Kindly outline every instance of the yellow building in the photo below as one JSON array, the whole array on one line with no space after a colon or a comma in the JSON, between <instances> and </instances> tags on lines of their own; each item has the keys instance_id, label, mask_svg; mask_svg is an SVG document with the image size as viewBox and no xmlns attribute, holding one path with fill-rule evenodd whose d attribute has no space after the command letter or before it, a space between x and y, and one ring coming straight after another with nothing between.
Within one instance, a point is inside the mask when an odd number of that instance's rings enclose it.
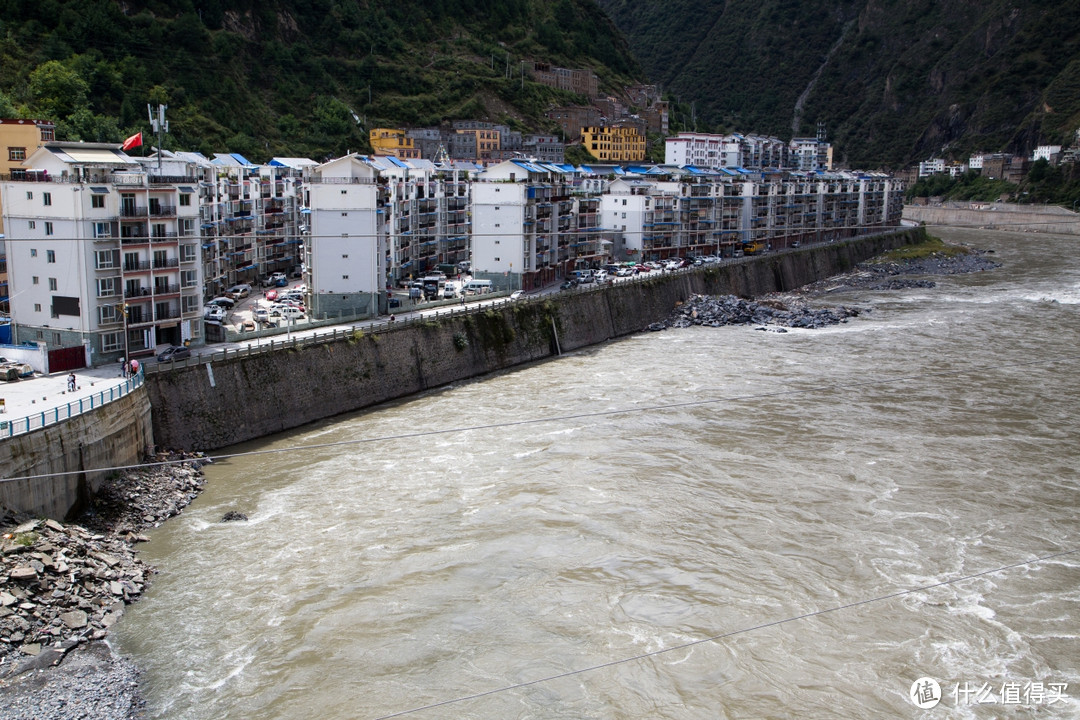
<instances>
[{"instance_id":1,"label":"yellow building","mask_svg":"<svg viewBox=\"0 0 1080 720\"><path fill-rule=\"evenodd\" d=\"M646 138L638 132L638 128L631 126L624 127L582 127L583 146L598 160L608 162L618 162L641 161L645 159L646 153Z\"/></svg>"},{"instance_id":2,"label":"yellow building","mask_svg":"<svg viewBox=\"0 0 1080 720\"><path fill-rule=\"evenodd\" d=\"M369 136L374 155L392 156L404 159L420 159L420 150L415 148L413 139L406 136L405 130L380 128L375 128L370 131Z\"/></svg>"},{"instance_id":3,"label":"yellow building","mask_svg":"<svg viewBox=\"0 0 1080 720\"><path fill-rule=\"evenodd\" d=\"M0 118L0 178L10 178L24 173L25 169L23 162L44 143L55 140L55 126L52 121L37 119L20 119ZM4 253L4 243L0 240L0 313L8 313L8 275L6 257ZM0 204L0 236L4 235L2 203Z\"/></svg>"}]
</instances>

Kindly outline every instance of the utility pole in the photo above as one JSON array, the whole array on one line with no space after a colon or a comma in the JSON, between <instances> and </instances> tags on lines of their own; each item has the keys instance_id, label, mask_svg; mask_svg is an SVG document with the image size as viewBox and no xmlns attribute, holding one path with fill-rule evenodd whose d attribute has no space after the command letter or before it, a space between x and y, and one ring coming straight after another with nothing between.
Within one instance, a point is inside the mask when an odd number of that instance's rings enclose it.
<instances>
[{"instance_id":1,"label":"utility pole","mask_svg":"<svg viewBox=\"0 0 1080 720\"><path fill-rule=\"evenodd\" d=\"M157 145L158 175L162 176L162 156L163 134L168 132L168 123L165 119L165 111L168 105L157 105L156 117L149 103L147 106L150 123L152 130L157 136Z\"/></svg>"}]
</instances>

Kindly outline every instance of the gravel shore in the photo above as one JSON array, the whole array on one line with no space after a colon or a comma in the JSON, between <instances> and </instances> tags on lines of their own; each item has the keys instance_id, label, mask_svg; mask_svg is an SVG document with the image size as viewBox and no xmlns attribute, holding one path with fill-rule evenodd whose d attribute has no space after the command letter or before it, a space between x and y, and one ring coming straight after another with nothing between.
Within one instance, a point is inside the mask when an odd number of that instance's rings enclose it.
<instances>
[{"instance_id":1,"label":"gravel shore","mask_svg":"<svg viewBox=\"0 0 1080 720\"><path fill-rule=\"evenodd\" d=\"M155 570L138 559L136 545L148 539L140 533L181 512L200 492L204 482L201 456L159 456L153 460L171 463L124 474L105 483L79 521L70 524L19 516L0 508L0 720L131 720L142 717L144 704L138 692L138 671L131 663L115 654L107 643L108 629L123 616L125 605L137 601Z\"/></svg>"}]
</instances>

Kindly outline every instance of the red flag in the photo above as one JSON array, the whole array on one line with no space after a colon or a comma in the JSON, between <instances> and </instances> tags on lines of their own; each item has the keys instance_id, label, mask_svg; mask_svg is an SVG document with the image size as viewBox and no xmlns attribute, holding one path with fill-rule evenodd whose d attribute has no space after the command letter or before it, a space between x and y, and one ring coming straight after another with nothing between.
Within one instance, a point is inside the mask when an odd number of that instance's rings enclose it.
<instances>
[{"instance_id":1,"label":"red flag","mask_svg":"<svg viewBox=\"0 0 1080 720\"><path fill-rule=\"evenodd\" d=\"M140 132L125 140L121 147L122 151L126 151L142 145L142 133Z\"/></svg>"}]
</instances>

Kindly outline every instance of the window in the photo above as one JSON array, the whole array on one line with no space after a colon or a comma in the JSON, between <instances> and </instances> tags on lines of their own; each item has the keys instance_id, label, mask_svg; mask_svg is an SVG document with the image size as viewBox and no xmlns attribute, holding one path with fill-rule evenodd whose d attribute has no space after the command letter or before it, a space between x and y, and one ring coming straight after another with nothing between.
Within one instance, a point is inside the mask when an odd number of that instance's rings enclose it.
<instances>
[{"instance_id":1,"label":"window","mask_svg":"<svg viewBox=\"0 0 1080 720\"><path fill-rule=\"evenodd\" d=\"M32 279L32 284L36 285L39 284L39 277L37 276L33 276Z\"/></svg>"},{"instance_id":2,"label":"window","mask_svg":"<svg viewBox=\"0 0 1080 720\"><path fill-rule=\"evenodd\" d=\"M191 218L186 218L181 220L181 236L190 237L195 235L195 220Z\"/></svg>"},{"instance_id":3,"label":"window","mask_svg":"<svg viewBox=\"0 0 1080 720\"><path fill-rule=\"evenodd\" d=\"M188 313L197 312L199 308L199 297L190 295L182 297L182 313Z\"/></svg>"},{"instance_id":4,"label":"window","mask_svg":"<svg viewBox=\"0 0 1080 720\"><path fill-rule=\"evenodd\" d=\"M37 249L31 247L30 252L30 257L37 257Z\"/></svg>"},{"instance_id":5,"label":"window","mask_svg":"<svg viewBox=\"0 0 1080 720\"><path fill-rule=\"evenodd\" d=\"M112 250L100 250L95 252L95 269L109 269L116 268L119 264L119 250L114 249Z\"/></svg>"},{"instance_id":6,"label":"window","mask_svg":"<svg viewBox=\"0 0 1080 720\"><path fill-rule=\"evenodd\" d=\"M107 238L111 237L111 225L107 222L94 222L94 238Z\"/></svg>"},{"instance_id":7,"label":"window","mask_svg":"<svg viewBox=\"0 0 1080 720\"><path fill-rule=\"evenodd\" d=\"M96 194L91 196L92 208L100 209L105 208L105 197L102 195L98 195Z\"/></svg>"},{"instance_id":8,"label":"window","mask_svg":"<svg viewBox=\"0 0 1080 720\"><path fill-rule=\"evenodd\" d=\"M107 278L101 278L97 280L97 297L110 297L116 295L116 278L112 277Z\"/></svg>"},{"instance_id":9,"label":"window","mask_svg":"<svg viewBox=\"0 0 1080 720\"><path fill-rule=\"evenodd\" d=\"M348 212L342 212L341 215L342 217L346 217L348 216Z\"/></svg>"},{"instance_id":10,"label":"window","mask_svg":"<svg viewBox=\"0 0 1080 720\"><path fill-rule=\"evenodd\" d=\"M53 235L53 223L50 221L45 221L45 236L49 236Z\"/></svg>"},{"instance_id":11,"label":"window","mask_svg":"<svg viewBox=\"0 0 1080 720\"><path fill-rule=\"evenodd\" d=\"M194 287L197 283L197 271L193 270L185 270L181 272L181 283L182 287Z\"/></svg>"},{"instance_id":12,"label":"window","mask_svg":"<svg viewBox=\"0 0 1080 720\"><path fill-rule=\"evenodd\" d=\"M49 291L55 291L58 289L57 282L57 278L48 278L49 282Z\"/></svg>"},{"instance_id":13,"label":"window","mask_svg":"<svg viewBox=\"0 0 1080 720\"><path fill-rule=\"evenodd\" d=\"M51 192L43 192L43 204L46 206L51 206L52 202L51 201Z\"/></svg>"},{"instance_id":14,"label":"window","mask_svg":"<svg viewBox=\"0 0 1080 720\"><path fill-rule=\"evenodd\" d=\"M624 211L621 215L621 219L626 219L626 214Z\"/></svg>"},{"instance_id":15,"label":"window","mask_svg":"<svg viewBox=\"0 0 1080 720\"><path fill-rule=\"evenodd\" d=\"M47 250L47 263L55 263L56 259L55 250Z\"/></svg>"},{"instance_id":16,"label":"window","mask_svg":"<svg viewBox=\"0 0 1080 720\"><path fill-rule=\"evenodd\" d=\"M185 193L179 195L179 205L183 207L187 207L191 205L191 195Z\"/></svg>"},{"instance_id":17,"label":"window","mask_svg":"<svg viewBox=\"0 0 1080 720\"><path fill-rule=\"evenodd\" d=\"M102 335L102 353L116 352L122 350L122 333L107 333ZM103 319L102 323L109 322ZM101 308L102 311L108 308Z\"/></svg>"},{"instance_id":18,"label":"window","mask_svg":"<svg viewBox=\"0 0 1080 720\"><path fill-rule=\"evenodd\" d=\"M36 221L29 221L28 224L28 228L31 230L36 229Z\"/></svg>"},{"instance_id":19,"label":"window","mask_svg":"<svg viewBox=\"0 0 1080 720\"><path fill-rule=\"evenodd\" d=\"M197 250L195 245L181 245L181 260L184 262L194 262L197 257Z\"/></svg>"},{"instance_id":20,"label":"window","mask_svg":"<svg viewBox=\"0 0 1080 720\"><path fill-rule=\"evenodd\" d=\"M27 190L26 195L27 200L32 200L33 198L33 193L32 191L28 191Z\"/></svg>"},{"instance_id":21,"label":"window","mask_svg":"<svg viewBox=\"0 0 1080 720\"><path fill-rule=\"evenodd\" d=\"M56 346L62 346L62 335L58 332L52 332L53 338L52 344ZM58 317L55 315L54 313L54 317Z\"/></svg>"},{"instance_id":22,"label":"window","mask_svg":"<svg viewBox=\"0 0 1080 720\"><path fill-rule=\"evenodd\" d=\"M344 275L343 274L342 279L347 280L349 279L349 277L348 275Z\"/></svg>"},{"instance_id":23,"label":"window","mask_svg":"<svg viewBox=\"0 0 1080 720\"><path fill-rule=\"evenodd\" d=\"M42 309L41 304L35 302L34 307L34 311L37 312L41 312Z\"/></svg>"},{"instance_id":24,"label":"window","mask_svg":"<svg viewBox=\"0 0 1080 720\"><path fill-rule=\"evenodd\" d=\"M348 194L347 193L347 190L341 190L341 194L344 195Z\"/></svg>"},{"instance_id":25,"label":"window","mask_svg":"<svg viewBox=\"0 0 1080 720\"><path fill-rule=\"evenodd\" d=\"M9 161L22 161L26 159L26 147L9 147Z\"/></svg>"},{"instance_id":26,"label":"window","mask_svg":"<svg viewBox=\"0 0 1080 720\"><path fill-rule=\"evenodd\" d=\"M494 260L495 262L499 262L500 260L500 258L499 257L495 257Z\"/></svg>"},{"instance_id":27,"label":"window","mask_svg":"<svg viewBox=\"0 0 1080 720\"><path fill-rule=\"evenodd\" d=\"M622 199L622 205L625 206L627 205L627 201L626 199Z\"/></svg>"}]
</instances>

